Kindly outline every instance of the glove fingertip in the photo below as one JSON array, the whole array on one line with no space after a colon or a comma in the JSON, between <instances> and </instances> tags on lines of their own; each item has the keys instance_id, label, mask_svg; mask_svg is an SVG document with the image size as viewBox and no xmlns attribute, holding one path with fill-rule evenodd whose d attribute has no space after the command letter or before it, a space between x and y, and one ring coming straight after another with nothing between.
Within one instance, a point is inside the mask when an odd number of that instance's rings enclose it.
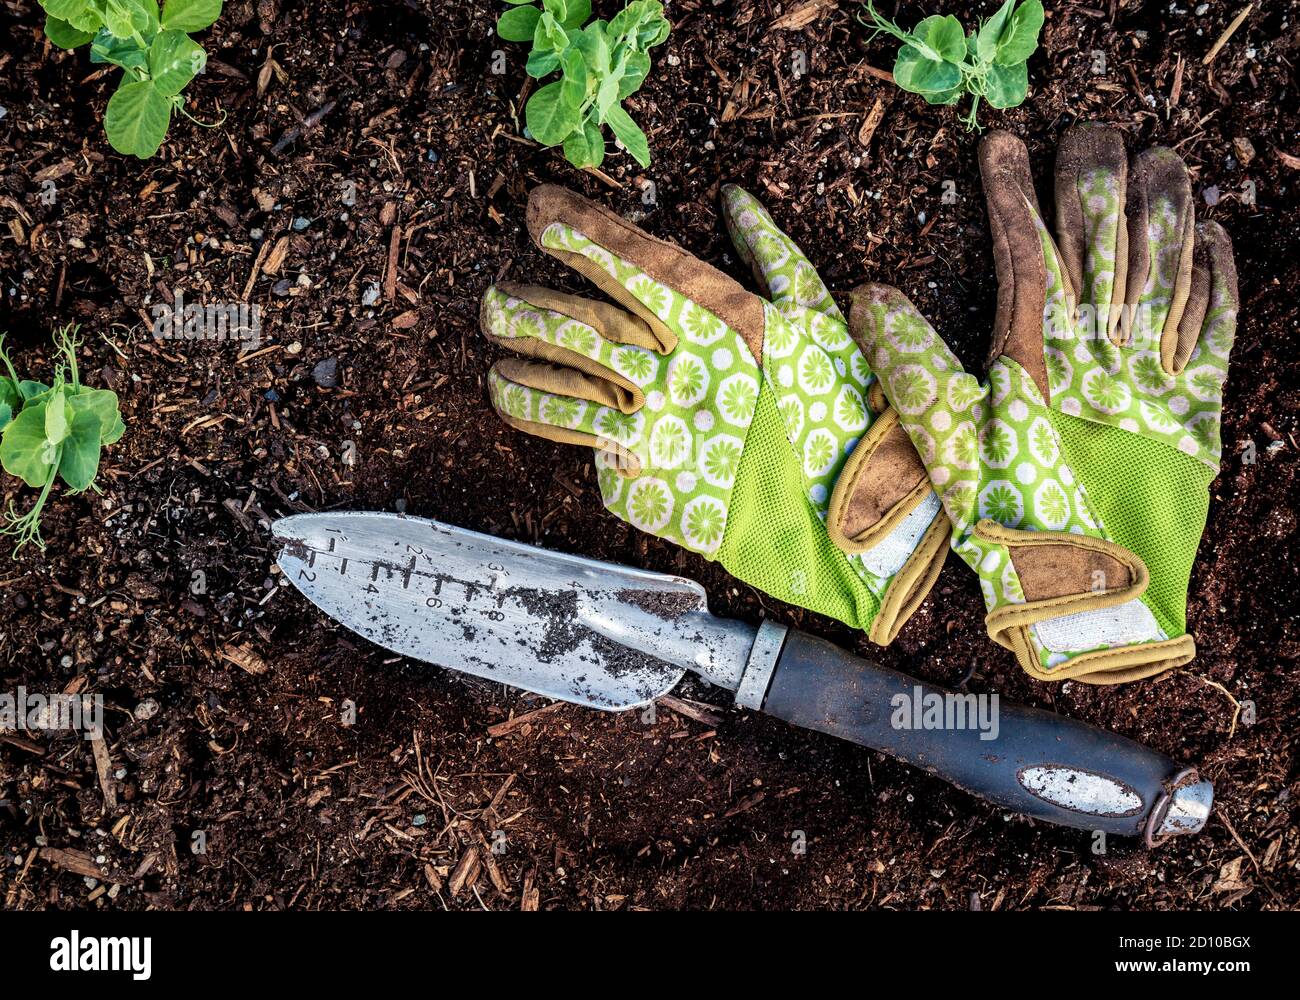
<instances>
[{"instance_id":1,"label":"glove fingertip","mask_svg":"<svg viewBox=\"0 0 1300 1000\"><path fill-rule=\"evenodd\" d=\"M884 283L868 282L855 287L850 293L851 306L849 322L850 332L861 344L873 344L882 332L883 321L890 313L907 312L916 316L933 332L928 322L907 296L895 287Z\"/></svg>"},{"instance_id":2,"label":"glove fingertip","mask_svg":"<svg viewBox=\"0 0 1300 1000\"><path fill-rule=\"evenodd\" d=\"M526 212L526 226L532 240L538 248L545 249L542 239L547 228L558 221L572 223L590 213L601 209L581 195L557 184L545 183L533 188L529 193Z\"/></svg>"}]
</instances>

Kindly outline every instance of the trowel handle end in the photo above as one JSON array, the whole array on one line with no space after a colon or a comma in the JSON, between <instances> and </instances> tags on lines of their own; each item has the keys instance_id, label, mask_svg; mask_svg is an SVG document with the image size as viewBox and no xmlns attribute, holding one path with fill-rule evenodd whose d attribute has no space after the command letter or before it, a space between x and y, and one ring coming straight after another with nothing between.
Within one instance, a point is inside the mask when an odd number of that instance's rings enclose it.
<instances>
[{"instance_id":1,"label":"trowel handle end","mask_svg":"<svg viewBox=\"0 0 1300 1000\"><path fill-rule=\"evenodd\" d=\"M997 805L1053 824L1141 838L1152 847L1177 834L1195 833L1203 827L1212 805L1213 787L1192 769L1133 741L1068 717L1001 701L997 695L956 692L925 683L853 655L821 639L777 626L760 632L755 646L772 666L761 673L748 672L749 692L743 681L740 701L801 727L820 731L881 751L915 765Z\"/></svg>"}]
</instances>

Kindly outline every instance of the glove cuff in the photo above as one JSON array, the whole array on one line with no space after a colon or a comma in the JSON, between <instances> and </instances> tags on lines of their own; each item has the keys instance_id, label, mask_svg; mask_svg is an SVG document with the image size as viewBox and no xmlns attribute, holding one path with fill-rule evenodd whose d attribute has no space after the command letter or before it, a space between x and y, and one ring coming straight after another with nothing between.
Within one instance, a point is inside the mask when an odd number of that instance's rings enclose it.
<instances>
[{"instance_id":1,"label":"glove cuff","mask_svg":"<svg viewBox=\"0 0 1300 1000\"><path fill-rule=\"evenodd\" d=\"M1190 660L1194 655L1194 642L1188 634L1169 638L1141 598L1150 581L1145 562L1133 552L1108 540L1065 532L1041 532L1012 529L984 519L975 527L975 534L983 543L1003 549L1018 581L1025 602L995 607L985 620L991 638L1014 652L1023 668L1036 679L1054 681L1072 678L1095 684L1118 683L1155 675Z\"/></svg>"},{"instance_id":2,"label":"glove cuff","mask_svg":"<svg viewBox=\"0 0 1300 1000\"><path fill-rule=\"evenodd\" d=\"M827 510L826 529L831 542L844 553L861 555L881 546L888 548L895 531L906 535L905 521L934 495L927 473L895 410L888 408L877 417L848 458L834 486ZM932 520L900 567L893 571L889 584L881 596L881 608L867 633L870 640L880 645L889 645L932 588L945 560L951 525L941 510L936 510Z\"/></svg>"},{"instance_id":3,"label":"glove cuff","mask_svg":"<svg viewBox=\"0 0 1300 1000\"><path fill-rule=\"evenodd\" d=\"M826 528L831 541L844 552L854 554L865 552L879 545L932 491L928 475L908 435L900 423L897 412L891 408L877 417L849 456L833 487L827 511Z\"/></svg>"},{"instance_id":4,"label":"glove cuff","mask_svg":"<svg viewBox=\"0 0 1300 1000\"><path fill-rule=\"evenodd\" d=\"M916 548L891 581L883 595L879 612L868 632L868 639L879 645L889 645L933 588L947 555L951 526L946 516L940 510L918 543Z\"/></svg>"}]
</instances>

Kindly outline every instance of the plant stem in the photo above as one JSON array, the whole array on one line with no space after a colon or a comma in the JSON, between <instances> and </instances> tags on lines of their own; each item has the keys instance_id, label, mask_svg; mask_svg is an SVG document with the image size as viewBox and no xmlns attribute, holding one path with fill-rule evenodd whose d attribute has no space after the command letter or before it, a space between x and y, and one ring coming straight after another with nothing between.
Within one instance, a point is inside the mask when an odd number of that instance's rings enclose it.
<instances>
[{"instance_id":1,"label":"plant stem","mask_svg":"<svg viewBox=\"0 0 1300 1000\"><path fill-rule=\"evenodd\" d=\"M2 359L8 370L11 378L14 383L16 388L20 380L15 370L7 353L3 348L3 343L5 338L5 334L0 334L0 359Z\"/></svg>"},{"instance_id":2,"label":"plant stem","mask_svg":"<svg viewBox=\"0 0 1300 1000\"><path fill-rule=\"evenodd\" d=\"M5 516L8 523L0 531L0 535L13 535L16 539L12 557L16 559L20 550L28 544L34 542L43 553L46 547L40 532L40 513L57 477L57 463L61 457L62 445L60 445L56 457L56 462L50 476L31 510L21 517L15 514L12 502Z\"/></svg>"}]
</instances>

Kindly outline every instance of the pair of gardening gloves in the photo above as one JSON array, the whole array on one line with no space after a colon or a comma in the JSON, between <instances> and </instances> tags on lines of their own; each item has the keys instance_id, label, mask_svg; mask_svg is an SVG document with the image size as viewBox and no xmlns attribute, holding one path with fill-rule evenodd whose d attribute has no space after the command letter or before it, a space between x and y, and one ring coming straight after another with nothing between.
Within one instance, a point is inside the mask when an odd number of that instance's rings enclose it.
<instances>
[{"instance_id":1,"label":"pair of gardening gloves","mask_svg":"<svg viewBox=\"0 0 1300 1000\"><path fill-rule=\"evenodd\" d=\"M1085 124L1068 132L1057 155L1055 240L1041 218L1023 143L1006 133L990 133L979 150L1000 287L987 380L971 377L905 296L884 284L857 288L848 324L813 267L755 199L734 185L723 189L724 215L735 246L765 294L755 295L709 265L565 189L544 185L530 195L527 224L536 244L598 285L618 306L538 287L499 283L485 293L480 318L487 337L517 352L488 373L492 404L512 427L554 440L594 446L604 505L637 527L720 561L734 575L776 598L837 618L886 645L928 593L943 562L945 540L976 571L985 598L989 633L1036 679L1116 683L1154 675L1194 657L1185 621L1187 585L1220 456L1221 390L1235 330L1238 290L1229 239L1214 222L1196 226L1189 178L1183 162L1168 149L1149 149L1129 163L1118 131Z\"/></svg>"}]
</instances>

